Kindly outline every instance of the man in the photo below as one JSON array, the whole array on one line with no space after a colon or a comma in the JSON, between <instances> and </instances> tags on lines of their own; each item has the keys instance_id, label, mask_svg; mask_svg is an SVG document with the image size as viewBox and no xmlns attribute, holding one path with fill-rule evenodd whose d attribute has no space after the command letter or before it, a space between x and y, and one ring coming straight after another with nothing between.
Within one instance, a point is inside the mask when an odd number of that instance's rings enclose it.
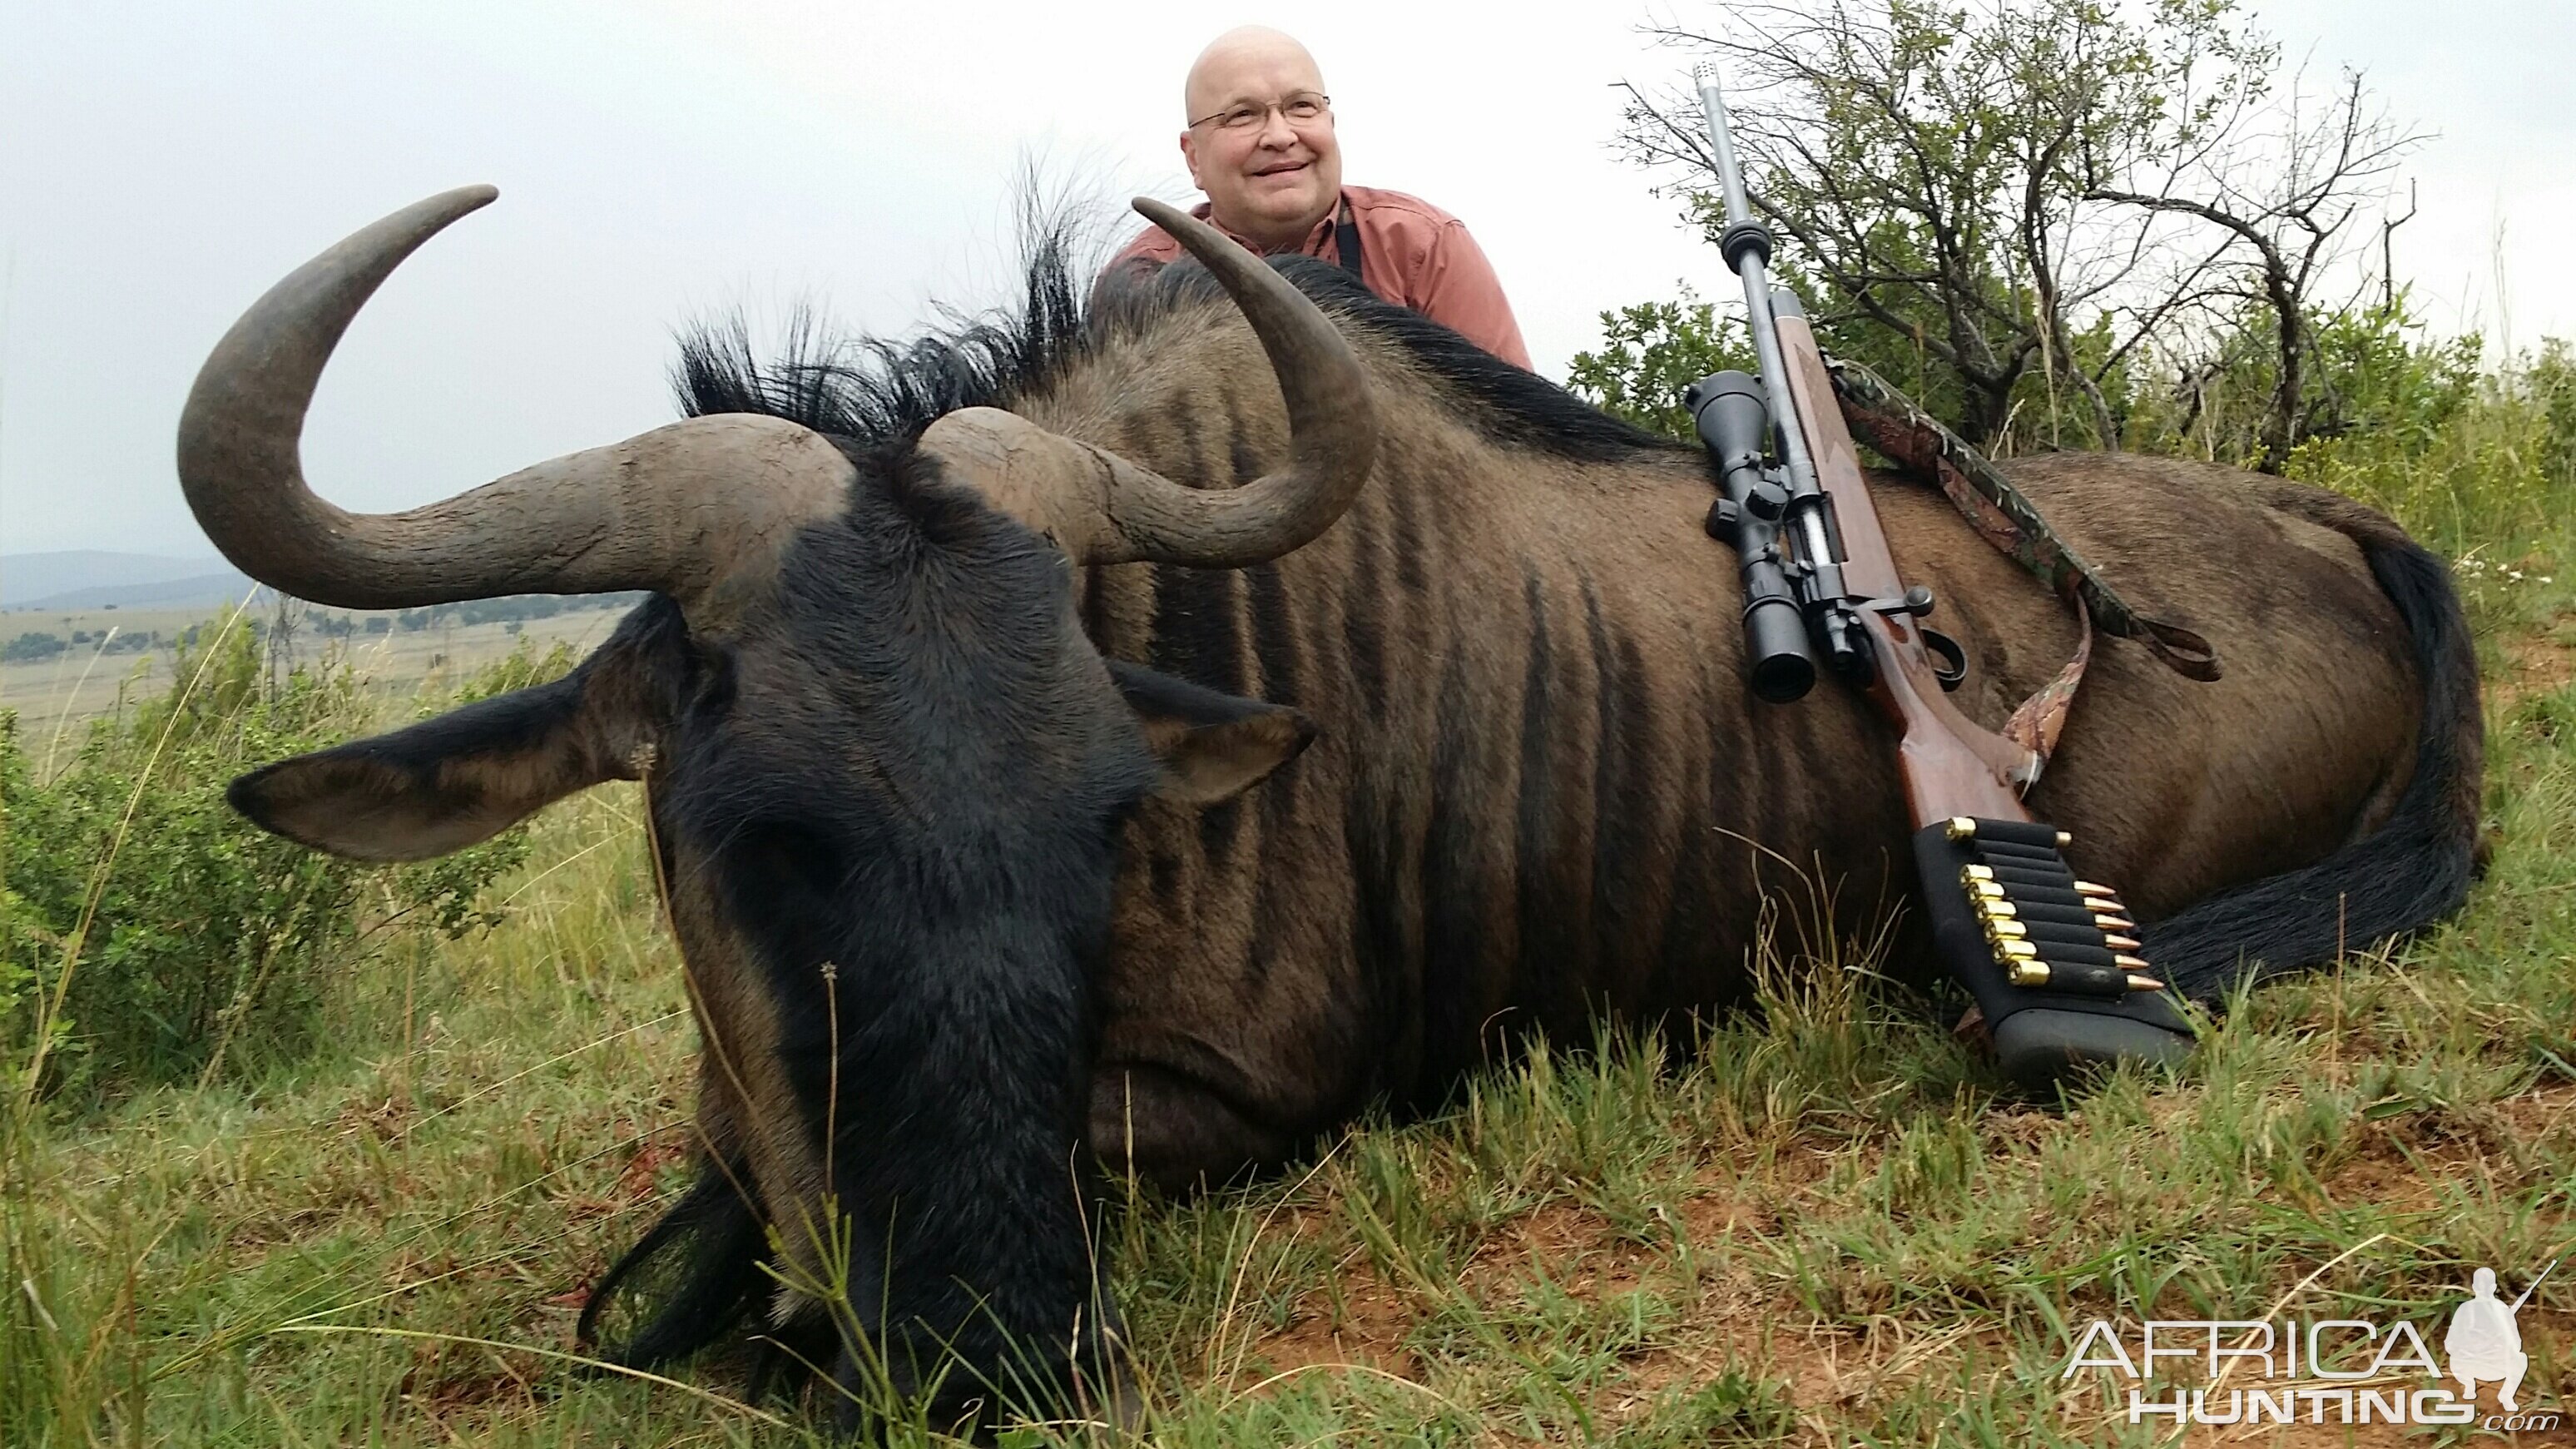
<instances>
[{"instance_id":1,"label":"man","mask_svg":"<svg viewBox=\"0 0 2576 1449\"><path fill-rule=\"evenodd\" d=\"M1418 310L1516 367L1529 368L1529 358L1513 314L1488 261L1459 220L1417 198L1393 191L1344 186L1330 102L1314 59L1297 40L1274 30L1249 25L1221 35L1202 52L1187 76L1180 148L1194 182L1208 197L1193 212L1257 253L1299 253L1339 264L1381 298ZM1179 257L1179 244L1158 228L1148 227L1111 262L1110 275L1148 269Z\"/></svg>"},{"instance_id":2,"label":"man","mask_svg":"<svg viewBox=\"0 0 2576 1449\"><path fill-rule=\"evenodd\" d=\"M2472 1298L2460 1305L2445 1336L2444 1350L2450 1361L2452 1376L2462 1384L2462 1397L2474 1401L2478 1381L2499 1382L2499 1403L2508 1413L2518 1410L2517 1391L2528 1368L2528 1354L2522 1349L2516 1315L2531 1293L2529 1289L2509 1306L2495 1297L2496 1276L2491 1268L2479 1267L2473 1273Z\"/></svg>"}]
</instances>

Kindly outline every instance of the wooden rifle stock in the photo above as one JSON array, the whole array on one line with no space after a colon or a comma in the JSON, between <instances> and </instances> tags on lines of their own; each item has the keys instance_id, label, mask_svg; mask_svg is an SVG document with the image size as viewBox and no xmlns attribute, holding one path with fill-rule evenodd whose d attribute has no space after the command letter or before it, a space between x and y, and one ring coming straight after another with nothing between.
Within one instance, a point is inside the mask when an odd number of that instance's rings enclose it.
<instances>
[{"instance_id":1,"label":"wooden rifle stock","mask_svg":"<svg viewBox=\"0 0 2576 1449\"><path fill-rule=\"evenodd\" d=\"M1854 596L1869 601L1857 610L1872 643L1874 669L1864 689L1899 736L1898 763L1913 822L1918 828L1955 815L2028 821L2034 818L2022 804L2020 791L2035 781L2040 761L2034 752L1981 727L1951 704L1940 684L1916 616L1893 608L1906 593L1863 475L1854 442L1842 417L1820 352L1806 318L1783 310L1775 319L1783 363L1821 489L1831 498L1842 549L1844 582Z\"/></svg>"}]
</instances>

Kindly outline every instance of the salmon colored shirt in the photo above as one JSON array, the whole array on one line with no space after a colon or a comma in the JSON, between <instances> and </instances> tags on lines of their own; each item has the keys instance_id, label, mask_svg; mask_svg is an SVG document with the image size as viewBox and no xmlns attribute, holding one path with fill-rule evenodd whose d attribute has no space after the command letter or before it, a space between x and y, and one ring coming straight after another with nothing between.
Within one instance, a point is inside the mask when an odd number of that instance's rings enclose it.
<instances>
[{"instance_id":1,"label":"salmon colored shirt","mask_svg":"<svg viewBox=\"0 0 2576 1449\"><path fill-rule=\"evenodd\" d=\"M1346 185L1341 192L1360 237L1361 280L1372 293L1438 321L1499 358L1527 371L1531 364L1520 331L1492 267L1461 221L1416 197L1386 190ZM1110 262L1112 271L1142 262L1165 264L1182 255L1178 241L1150 225ZM1336 230L1340 207L1317 224L1296 251L1308 256L1341 263ZM1214 224L1208 203L1201 202L1192 213Z\"/></svg>"}]
</instances>

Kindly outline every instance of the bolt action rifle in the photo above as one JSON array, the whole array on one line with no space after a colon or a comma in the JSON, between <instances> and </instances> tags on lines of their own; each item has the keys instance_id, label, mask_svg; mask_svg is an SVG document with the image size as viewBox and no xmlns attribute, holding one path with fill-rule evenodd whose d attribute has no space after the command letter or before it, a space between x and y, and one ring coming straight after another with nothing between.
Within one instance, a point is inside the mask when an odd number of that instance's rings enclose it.
<instances>
[{"instance_id":1,"label":"bolt action rifle","mask_svg":"<svg viewBox=\"0 0 2576 1449\"><path fill-rule=\"evenodd\" d=\"M1964 653L1920 622L1935 606L1928 588L1902 584L1817 343L1797 299L1768 280L1773 236L1751 215L1715 73L1704 65L1696 75L1727 217L1719 248L1743 285L1760 378L1730 370L1697 380L1683 394L1720 479L1707 530L1737 549L1744 588L1749 684L1758 697L1779 704L1802 698L1817 678L1817 660L1867 695L1898 736L1897 768L1915 830L1913 849L1937 953L1976 1000L2006 1075L2042 1091L2074 1069L2122 1060L2177 1061L2191 1049L2190 1030L2144 958L2136 926L2113 890L2077 876L2061 852L2073 838L2033 817L2020 796L2037 779L2039 756L1966 718L1945 696L1964 671Z\"/></svg>"}]
</instances>

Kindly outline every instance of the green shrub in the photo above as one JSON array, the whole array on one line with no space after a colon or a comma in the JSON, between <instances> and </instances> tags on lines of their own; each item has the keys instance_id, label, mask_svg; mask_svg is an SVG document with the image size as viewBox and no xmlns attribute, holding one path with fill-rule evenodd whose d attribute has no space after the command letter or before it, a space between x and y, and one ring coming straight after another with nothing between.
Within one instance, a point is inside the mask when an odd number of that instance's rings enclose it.
<instances>
[{"instance_id":1,"label":"green shrub","mask_svg":"<svg viewBox=\"0 0 2576 1449\"><path fill-rule=\"evenodd\" d=\"M1639 426L1687 442L1696 441L1695 425L1681 403L1681 390L1700 377L1730 368L1752 372L1756 365L1741 321L1718 319L1715 308L1684 285L1680 301L1642 303L1599 314L1604 338L1600 350L1579 352L1570 362L1568 390L1603 410Z\"/></svg>"},{"instance_id":2,"label":"green shrub","mask_svg":"<svg viewBox=\"0 0 2576 1449\"><path fill-rule=\"evenodd\" d=\"M498 919L475 903L481 888L525 854L521 830L443 860L387 869L340 860L262 832L227 806L223 791L235 776L265 763L339 742L369 726L370 699L348 667L328 662L271 680L254 633L234 614L193 635L203 644L179 655L170 692L124 717L95 724L76 756L54 778L38 780L11 716L0 713L0 1067L11 1090L92 1095L212 1074L225 1064L288 1058L310 1045L324 978L409 930L458 935ZM569 660L513 657L465 688L495 692Z\"/></svg>"},{"instance_id":3,"label":"green shrub","mask_svg":"<svg viewBox=\"0 0 2576 1449\"><path fill-rule=\"evenodd\" d=\"M2541 412L2544 436L2542 467L2552 484L2563 496L2576 490L2576 349L2564 340L2549 339L2523 376L2528 394Z\"/></svg>"},{"instance_id":4,"label":"green shrub","mask_svg":"<svg viewBox=\"0 0 2576 1449\"><path fill-rule=\"evenodd\" d=\"M2377 390L2354 389L2363 405L2354 426L2301 442L2284 470L2289 476L2330 487L2387 511L2427 544L2456 560L2475 557L2491 568L2551 556L2567 546L2576 511L2576 397L2568 397L2570 369L2563 344L2551 343L2538 358L2518 357L2483 373L2475 369L2476 338L2416 345L2405 366L2373 380Z\"/></svg>"},{"instance_id":5,"label":"green shrub","mask_svg":"<svg viewBox=\"0 0 2576 1449\"><path fill-rule=\"evenodd\" d=\"M53 658L64 652L66 645L60 637L51 633L30 631L23 633L0 647L0 662L30 662Z\"/></svg>"},{"instance_id":6,"label":"green shrub","mask_svg":"<svg viewBox=\"0 0 2576 1449\"><path fill-rule=\"evenodd\" d=\"M2576 347L2553 339L2537 352L2487 364L2479 335L2444 338L2431 334L2401 290L2388 303L2315 316L2310 411L2283 471L2386 510L2432 548L2514 582L2576 546ZM2205 359L2189 368L2146 361L2115 373L2105 389L2130 451L2201 457L2250 468L2258 456L2275 363L2265 310L2249 307L2210 340ZM1687 441L1694 435L1677 399L1685 383L1718 367L1747 367L1740 326L1685 290L1679 301L1641 303L1601 314L1602 343L1572 359L1568 388L1608 412ZM2045 382L2034 375L2017 395L2016 417L1990 449L1997 457L2032 448L2093 445L2062 399L2040 394ZM1901 338L1848 321L1823 338L1827 351L1862 359L1903 387L1913 388ZM1941 398L1917 397L1938 413Z\"/></svg>"}]
</instances>

